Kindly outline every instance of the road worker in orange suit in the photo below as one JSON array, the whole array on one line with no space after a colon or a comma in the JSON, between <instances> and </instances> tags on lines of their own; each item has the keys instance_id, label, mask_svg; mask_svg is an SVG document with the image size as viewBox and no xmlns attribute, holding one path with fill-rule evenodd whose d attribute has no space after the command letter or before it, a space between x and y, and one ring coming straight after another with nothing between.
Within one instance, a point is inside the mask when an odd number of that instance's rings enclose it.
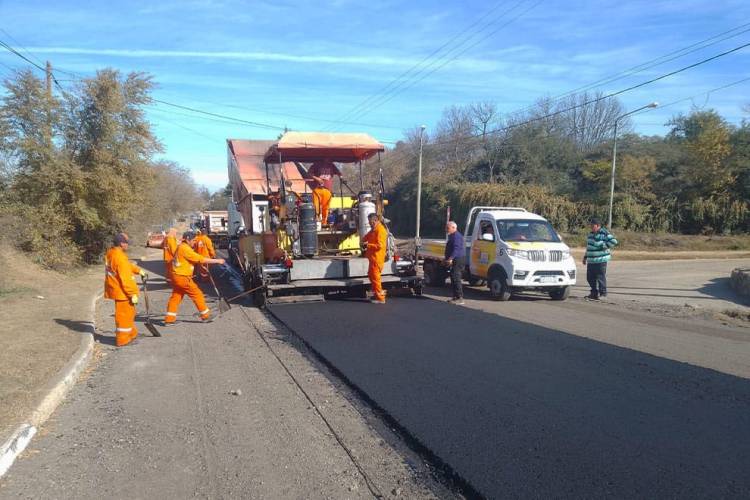
<instances>
[{"instance_id":1,"label":"road worker in orange suit","mask_svg":"<svg viewBox=\"0 0 750 500\"><path fill-rule=\"evenodd\" d=\"M323 161L313 163L308 170L306 178L308 184L313 192L313 203L316 211L316 215L320 217L322 225L328 225L328 218L330 205L333 194L333 180L334 176L338 176L342 178L341 172L332 161L327 159Z\"/></svg>"},{"instance_id":2,"label":"road worker in orange suit","mask_svg":"<svg viewBox=\"0 0 750 500\"><path fill-rule=\"evenodd\" d=\"M129 239L126 233L119 233L114 238L113 245L105 255L105 291L104 298L115 300L115 341L117 346L121 347L129 344L136 338L138 332L134 322L138 300L138 289L135 276L140 275L145 278L146 273L137 266L129 261L126 252L129 246Z\"/></svg>"},{"instance_id":3,"label":"road worker in orange suit","mask_svg":"<svg viewBox=\"0 0 750 500\"><path fill-rule=\"evenodd\" d=\"M206 234L201 233L198 229L196 232L196 236L193 242L193 248L199 255L213 259L216 255L215 249L211 240ZM201 264L198 266L199 274L202 280L208 280L208 266Z\"/></svg>"},{"instance_id":4,"label":"road worker in orange suit","mask_svg":"<svg viewBox=\"0 0 750 500\"><path fill-rule=\"evenodd\" d=\"M178 244L176 236L176 228L170 228L164 240L163 247L163 257L165 265L166 276L166 280L171 283L172 281L172 265Z\"/></svg>"},{"instance_id":5,"label":"road worker in orange suit","mask_svg":"<svg viewBox=\"0 0 750 500\"><path fill-rule=\"evenodd\" d=\"M197 253L193 249L195 234L189 231L183 234L182 242L178 245L173 262L173 291L168 302L165 320L165 325L173 324L176 320L179 307L183 298L186 294L193 300L202 320L206 321L210 319L210 310L206 304L204 295L193 279L194 266L200 264L225 264L224 259L216 259L205 257Z\"/></svg>"},{"instance_id":6,"label":"road worker in orange suit","mask_svg":"<svg viewBox=\"0 0 750 500\"><path fill-rule=\"evenodd\" d=\"M375 213L370 213L367 219L372 229L363 237L363 247L367 258L369 262L368 271L368 277L371 283L373 296L370 302L378 304L385 304L385 292L382 287L381 276L385 261L387 246L387 231L384 225L380 221L379 216Z\"/></svg>"}]
</instances>

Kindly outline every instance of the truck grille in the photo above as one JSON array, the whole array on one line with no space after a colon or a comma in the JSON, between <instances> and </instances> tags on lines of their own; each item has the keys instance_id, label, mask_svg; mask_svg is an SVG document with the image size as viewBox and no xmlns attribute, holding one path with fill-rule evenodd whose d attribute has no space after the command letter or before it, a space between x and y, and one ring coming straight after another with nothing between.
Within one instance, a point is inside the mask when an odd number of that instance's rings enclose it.
<instances>
[{"instance_id":1,"label":"truck grille","mask_svg":"<svg viewBox=\"0 0 750 500\"><path fill-rule=\"evenodd\" d=\"M552 250L549 252L549 256L550 262L559 262L563 260L563 252L560 250Z\"/></svg>"},{"instance_id":2,"label":"truck grille","mask_svg":"<svg viewBox=\"0 0 750 500\"><path fill-rule=\"evenodd\" d=\"M542 250L528 250L529 260L536 262L543 262L546 260L545 256L545 252Z\"/></svg>"},{"instance_id":3,"label":"truck grille","mask_svg":"<svg viewBox=\"0 0 750 500\"><path fill-rule=\"evenodd\" d=\"M533 276L564 276L564 275L563 271L536 271Z\"/></svg>"}]
</instances>

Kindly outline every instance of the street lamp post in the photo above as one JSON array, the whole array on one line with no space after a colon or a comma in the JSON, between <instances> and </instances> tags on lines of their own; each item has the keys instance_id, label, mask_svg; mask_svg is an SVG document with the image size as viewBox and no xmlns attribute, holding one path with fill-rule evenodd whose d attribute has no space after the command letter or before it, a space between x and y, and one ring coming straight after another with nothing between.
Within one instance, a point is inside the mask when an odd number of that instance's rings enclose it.
<instances>
[{"instance_id":1,"label":"street lamp post","mask_svg":"<svg viewBox=\"0 0 750 500\"><path fill-rule=\"evenodd\" d=\"M416 227L415 245L418 250L421 245L420 234L421 210L421 195L422 173L423 142L426 125L422 125L420 128L420 144L418 166L417 191Z\"/></svg>"},{"instance_id":2,"label":"street lamp post","mask_svg":"<svg viewBox=\"0 0 750 500\"><path fill-rule=\"evenodd\" d=\"M654 108L658 106L658 102L651 102L649 104L623 114L617 117L614 122L614 139L612 164L611 173L610 198L609 205L608 223L607 227L612 228L613 203L614 197L615 177L616 167L617 145L617 134L619 121L623 118L642 110L649 108Z\"/></svg>"}]
</instances>

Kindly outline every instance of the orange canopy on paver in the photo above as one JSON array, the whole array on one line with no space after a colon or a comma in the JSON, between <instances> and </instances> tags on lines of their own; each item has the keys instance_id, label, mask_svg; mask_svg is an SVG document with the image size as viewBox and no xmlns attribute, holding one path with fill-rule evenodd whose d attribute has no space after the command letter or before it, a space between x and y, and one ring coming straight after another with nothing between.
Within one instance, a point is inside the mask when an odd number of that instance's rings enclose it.
<instances>
[{"instance_id":1,"label":"orange canopy on paver","mask_svg":"<svg viewBox=\"0 0 750 500\"><path fill-rule=\"evenodd\" d=\"M280 165L269 166L268 171L268 185L266 180L266 169L263 158L268 149L276 141L266 140L248 140L228 139L228 144L231 157L229 164L229 181L233 188L236 200L240 200L248 194L267 194L269 184L272 192L278 190L282 171L284 179L292 181L292 190L299 192L305 192L305 183L296 165L292 162L286 162Z\"/></svg>"},{"instance_id":2,"label":"orange canopy on paver","mask_svg":"<svg viewBox=\"0 0 750 500\"><path fill-rule=\"evenodd\" d=\"M279 163L292 161L303 162L313 162L325 160L344 163L352 163L365 160L384 150L384 146L368 134L360 133L291 132L286 132L277 143L272 144L265 155L264 160L269 163Z\"/></svg>"}]
</instances>

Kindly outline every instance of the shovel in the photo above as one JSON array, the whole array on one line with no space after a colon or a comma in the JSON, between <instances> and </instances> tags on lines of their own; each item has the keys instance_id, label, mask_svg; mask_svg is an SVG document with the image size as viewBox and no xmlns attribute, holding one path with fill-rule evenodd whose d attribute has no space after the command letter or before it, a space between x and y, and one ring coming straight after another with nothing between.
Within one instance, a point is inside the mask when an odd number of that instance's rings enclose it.
<instances>
[{"instance_id":1,"label":"shovel","mask_svg":"<svg viewBox=\"0 0 750 500\"><path fill-rule=\"evenodd\" d=\"M146 316L145 325L149 332L155 337L160 337L162 336L155 326L151 321L150 314L150 305L147 293L147 279L142 279L142 290L144 298L144 302L146 310Z\"/></svg>"},{"instance_id":2,"label":"shovel","mask_svg":"<svg viewBox=\"0 0 750 500\"><path fill-rule=\"evenodd\" d=\"M211 283L219 299L219 309L220 313L228 312L231 308L230 304L227 301L221 294L218 289L216 285L212 275L209 268L208 275Z\"/></svg>"}]
</instances>

